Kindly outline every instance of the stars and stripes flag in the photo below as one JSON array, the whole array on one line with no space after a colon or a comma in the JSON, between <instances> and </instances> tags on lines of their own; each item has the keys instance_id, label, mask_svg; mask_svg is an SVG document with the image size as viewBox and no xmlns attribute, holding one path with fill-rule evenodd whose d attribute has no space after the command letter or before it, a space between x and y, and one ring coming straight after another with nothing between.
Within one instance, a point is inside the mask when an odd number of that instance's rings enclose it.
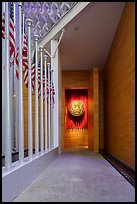
<instances>
[{"instance_id":1,"label":"stars and stripes flag","mask_svg":"<svg viewBox=\"0 0 137 204\"><path fill-rule=\"evenodd\" d=\"M13 64L14 64L15 56L15 43L14 32L15 28L14 23L14 13L13 6L13 2L10 2L9 5L9 37L10 53L10 63ZM2 17L2 39L5 39L5 12Z\"/></svg>"},{"instance_id":2,"label":"stars and stripes flag","mask_svg":"<svg viewBox=\"0 0 137 204\"><path fill-rule=\"evenodd\" d=\"M51 93L52 105L54 107L55 100L54 99L55 91L54 87L54 83L52 81L51 89Z\"/></svg>"},{"instance_id":3,"label":"stars and stripes flag","mask_svg":"<svg viewBox=\"0 0 137 204\"><path fill-rule=\"evenodd\" d=\"M40 62L39 60L38 67L38 95L40 99L41 93L41 80L40 76L41 72ZM43 86L43 100L45 100L45 75L43 72L43 82L42 80ZM47 96L47 98L49 93L48 88L48 81L46 78L46 86L47 94L46 92Z\"/></svg>"},{"instance_id":4,"label":"stars and stripes flag","mask_svg":"<svg viewBox=\"0 0 137 204\"><path fill-rule=\"evenodd\" d=\"M24 78L24 82L27 88L28 88L28 50L27 43L27 39L25 31L25 29L24 27L23 40L22 56L23 73ZM32 92L34 91L35 87L35 51L34 53L33 60L31 66L31 76L32 88ZM18 68L19 66L19 48L17 49L16 58L16 64ZM16 68L16 74L18 80L18 71Z\"/></svg>"}]
</instances>

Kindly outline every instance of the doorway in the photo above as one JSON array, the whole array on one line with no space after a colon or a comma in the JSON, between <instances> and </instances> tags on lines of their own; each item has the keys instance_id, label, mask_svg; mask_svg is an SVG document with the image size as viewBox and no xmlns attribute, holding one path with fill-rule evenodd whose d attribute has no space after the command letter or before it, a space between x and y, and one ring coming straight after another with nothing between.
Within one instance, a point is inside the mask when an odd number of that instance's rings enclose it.
<instances>
[{"instance_id":1,"label":"doorway","mask_svg":"<svg viewBox=\"0 0 137 204\"><path fill-rule=\"evenodd\" d=\"M88 148L88 89L65 89L65 116L64 127L65 125L64 134L64 147L65 149L83 148Z\"/></svg>"}]
</instances>

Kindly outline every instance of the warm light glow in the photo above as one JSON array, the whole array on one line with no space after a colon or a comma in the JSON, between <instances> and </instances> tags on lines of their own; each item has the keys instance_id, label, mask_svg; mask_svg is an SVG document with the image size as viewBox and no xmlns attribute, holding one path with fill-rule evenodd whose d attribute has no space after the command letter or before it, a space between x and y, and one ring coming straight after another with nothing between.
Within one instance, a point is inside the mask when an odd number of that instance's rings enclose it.
<instances>
[{"instance_id":1,"label":"warm light glow","mask_svg":"<svg viewBox=\"0 0 137 204\"><path fill-rule=\"evenodd\" d=\"M83 101L81 100L75 100L71 101L71 102L69 106L69 112L74 116L80 116L84 113L85 109L85 106Z\"/></svg>"},{"instance_id":2,"label":"warm light glow","mask_svg":"<svg viewBox=\"0 0 137 204\"><path fill-rule=\"evenodd\" d=\"M65 92L65 96L66 104L65 109L66 117L65 121L66 125L66 129L84 129L88 128L88 90L86 89L66 89Z\"/></svg>"}]
</instances>

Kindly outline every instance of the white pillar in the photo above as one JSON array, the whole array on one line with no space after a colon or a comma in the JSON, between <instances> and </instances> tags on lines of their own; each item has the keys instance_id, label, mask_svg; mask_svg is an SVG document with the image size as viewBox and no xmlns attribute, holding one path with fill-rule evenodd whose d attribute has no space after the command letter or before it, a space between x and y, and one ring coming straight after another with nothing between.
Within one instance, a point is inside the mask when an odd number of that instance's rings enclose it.
<instances>
[{"instance_id":1,"label":"white pillar","mask_svg":"<svg viewBox=\"0 0 137 204\"><path fill-rule=\"evenodd\" d=\"M53 112L54 128L54 134L53 132L54 138L54 146L58 146L59 142L59 138L61 138L61 129L60 131L61 123L60 119L61 117L61 101L60 103L61 98L60 94L61 94L60 88L61 84L61 72L59 64L58 48L57 50L58 41L56 40L51 40L51 57L52 55L51 62L51 66L54 71L53 73L53 77L55 92L55 97L54 95L55 101ZM55 52L56 51L55 57L54 54ZM54 57L53 59L53 55ZM61 141L60 142L61 144Z\"/></svg>"},{"instance_id":2,"label":"white pillar","mask_svg":"<svg viewBox=\"0 0 137 204\"><path fill-rule=\"evenodd\" d=\"M2 156L6 155L5 154L5 141L4 126L4 122L5 112L4 110L5 106L4 102L5 96L5 89L4 91L5 87L5 39L2 39ZM2 15L5 11L5 2L2 2Z\"/></svg>"},{"instance_id":3,"label":"white pillar","mask_svg":"<svg viewBox=\"0 0 137 204\"><path fill-rule=\"evenodd\" d=\"M41 87L40 92L41 92L40 99L40 145L41 153L45 152L44 151L44 141L43 126L43 47L41 47L39 48L40 52L40 60L41 64L40 75L40 84L41 82L40 89Z\"/></svg>"},{"instance_id":4,"label":"white pillar","mask_svg":"<svg viewBox=\"0 0 137 204\"><path fill-rule=\"evenodd\" d=\"M13 76L13 146L15 149L17 145L16 144L16 108L17 110L16 103L16 70L15 65L16 67L16 63L14 60L14 66L13 73L14 71ZM14 25L17 25L16 24L16 7L15 2L13 3L14 7ZM14 33L14 39L16 39L16 26L15 26ZM14 45L17 47L17 44ZM16 51L16 48L15 49ZM16 56L16 53L15 54Z\"/></svg>"},{"instance_id":5,"label":"white pillar","mask_svg":"<svg viewBox=\"0 0 137 204\"><path fill-rule=\"evenodd\" d=\"M38 42L39 36L37 35L34 36L35 42L35 54L36 52L35 57L36 57L35 60L35 155L38 156L39 150L39 127L38 112Z\"/></svg>"},{"instance_id":6,"label":"white pillar","mask_svg":"<svg viewBox=\"0 0 137 204\"><path fill-rule=\"evenodd\" d=\"M51 129L50 122L50 111L51 103L50 96L51 98L50 84L50 63L47 63L48 67L48 93L49 91L48 96L48 147L50 150L50 142L51 130L50 127Z\"/></svg>"},{"instance_id":7,"label":"white pillar","mask_svg":"<svg viewBox=\"0 0 137 204\"><path fill-rule=\"evenodd\" d=\"M54 126L53 113L53 98L52 100L53 94L53 89L51 92L51 121L50 119L51 123L51 148L54 148L55 144L54 146ZM53 79L53 70L51 70L51 90L53 87L52 88Z\"/></svg>"},{"instance_id":8,"label":"white pillar","mask_svg":"<svg viewBox=\"0 0 137 204\"><path fill-rule=\"evenodd\" d=\"M24 114L23 107L23 84L22 67L22 3L20 3L22 2L18 3L19 15L19 159L20 163L23 163L24 157L24 117L23 112Z\"/></svg>"},{"instance_id":9,"label":"white pillar","mask_svg":"<svg viewBox=\"0 0 137 204\"><path fill-rule=\"evenodd\" d=\"M6 2L5 5L5 96L4 100L5 110L5 115L4 119L5 119L4 123L5 141L5 166L7 170L9 170L11 166L11 134L10 117L10 109L9 92L9 78L10 60L10 55L9 38L9 15L8 2Z\"/></svg>"},{"instance_id":10,"label":"white pillar","mask_svg":"<svg viewBox=\"0 0 137 204\"><path fill-rule=\"evenodd\" d=\"M28 27L28 155L30 160L32 159L33 149L33 143L32 138L33 140L32 133L32 89L31 74L31 30L32 20L27 18L26 23Z\"/></svg>"},{"instance_id":11,"label":"white pillar","mask_svg":"<svg viewBox=\"0 0 137 204\"><path fill-rule=\"evenodd\" d=\"M44 55L44 60L45 74L45 150L46 152L48 147L47 132L47 65L46 67L47 59L47 55Z\"/></svg>"},{"instance_id":12,"label":"white pillar","mask_svg":"<svg viewBox=\"0 0 137 204\"><path fill-rule=\"evenodd\" d=\"M15 107L14 105L15 113L15 128L16 144L16 151L19 151L19 80L15 77L15 96L16 94L15 99ZM16 34L15 39L18 39L19 31L19 24L18 20L16 20L15 25ZM16 9L15 11L16 15L16 19L20 19L19 18L18 5L18 4L15 3L15 7ZM19 47L18 40L16 40L16 48ZM15 72L15 76L16 76L16 70Z\"/></svg>"}]
</instances>

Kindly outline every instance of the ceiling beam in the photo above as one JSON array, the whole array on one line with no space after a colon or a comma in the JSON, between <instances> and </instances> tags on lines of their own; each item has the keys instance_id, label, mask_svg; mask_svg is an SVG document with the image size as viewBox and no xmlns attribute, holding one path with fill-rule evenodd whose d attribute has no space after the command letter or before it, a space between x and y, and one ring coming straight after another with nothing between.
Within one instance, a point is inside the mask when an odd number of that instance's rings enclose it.
<instances>
[{"instance_id":1,"label":"ceiling beam","mask_svg":"<svg viewBox=\"0 0 137 204\"><path fill-rule=\"evenodd\" d=\"M58 34L58 32L60 32L71 20L90 3L92 2L79 2L63 17L57 24L57 26L56 24L50 32L49 30L49 34L48 32L45 37L43 37L38 44L38 49L40 46L44 46L52 39L53 39L56 34Z\"/></svg>"}]
</instances>

